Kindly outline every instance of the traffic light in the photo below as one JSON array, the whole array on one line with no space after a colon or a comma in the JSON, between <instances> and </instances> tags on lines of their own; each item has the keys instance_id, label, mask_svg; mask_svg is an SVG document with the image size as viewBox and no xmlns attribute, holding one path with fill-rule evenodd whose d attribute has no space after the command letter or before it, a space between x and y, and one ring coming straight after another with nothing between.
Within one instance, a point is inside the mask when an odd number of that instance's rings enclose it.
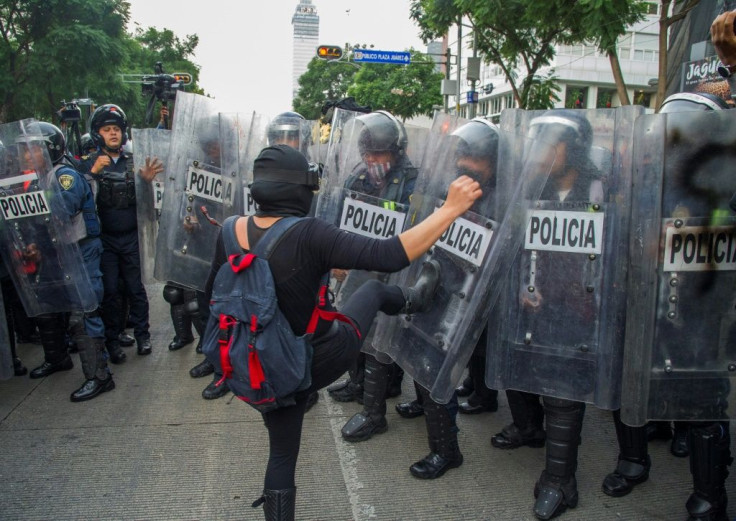
<instances>
[{"instance_id":1,"label":"traffic light","mask_svg":"<svg viewBox=\"0 0 736 521\"><path fill-rule=\"evenodd\" d=\"M184 85L188 85L192 83L192 78L191 74L187 73L175 73L173 74L175 81L175 82L180 83Z\"/></svg>"},{"instance_id":2,"label":"traffic light","mask_svg":"<svg viewBox=\"0 0 736 521\"><path fill-rule=\"evenodd\" d=\"M329 60L336 60L341 58L343 54L342 48L338 46L322 45L317 48L317 57L322 59Z\"/></svg>"}]
</instances>

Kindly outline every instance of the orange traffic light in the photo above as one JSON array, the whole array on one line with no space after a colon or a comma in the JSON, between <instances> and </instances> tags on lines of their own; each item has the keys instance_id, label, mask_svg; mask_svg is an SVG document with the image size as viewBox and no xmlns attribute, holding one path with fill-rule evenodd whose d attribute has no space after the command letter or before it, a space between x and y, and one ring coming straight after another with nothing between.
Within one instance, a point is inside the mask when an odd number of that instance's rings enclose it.
<instances>
[{"instance_id":1,"label":"orange traffic light","mask_svg":"<svg viewBox=\"0 0 736 521\"><path fill-rule=\"evenodd\" d=\"M174 73L173 75L175 79L175 81L184 85L188 85L192 83L192 78L191 74L187 73Z\"/></svg>"},{"instance_id":2,"label":"orange traffic light","mask_svg":"<svg viewBox=\"0 0 736 521\"><path fill-rule=\"evenodd\" d=\"M323 45L318 47L317 48L317 57L327 60L336 60L341 58L343 54L342 48L338 46Z\"/></svg>"}]
</instances>

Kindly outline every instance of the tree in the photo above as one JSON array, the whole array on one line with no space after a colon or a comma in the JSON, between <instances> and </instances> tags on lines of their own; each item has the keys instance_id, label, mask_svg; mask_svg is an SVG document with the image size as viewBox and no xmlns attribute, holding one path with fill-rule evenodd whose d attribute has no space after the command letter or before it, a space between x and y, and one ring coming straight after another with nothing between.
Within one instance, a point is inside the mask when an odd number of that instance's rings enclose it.
<instances>
[{"instance_id":1,"label":"tree","mask_svg":"<svg viewBox=\"0 0 736 521\"><path fill-rule=\"evenodd\" d=\"M57 109L62 98L69 98L72 92L83 92L89 78L108 76L110 64L114 67L123 61L125 46L125 26L129 18L129 4L121 0L56 0L52 2L41 0L0 0L0 67L4 72L0 87L0 120L4 121L32 117L47 119Z\"/></svg>"},{"instance_id":2,"label":"tree","mask_svg":"<svg viewBox=\"0 0 736 521\"><path fill-rule=\"evenodd\" d=\"M442 97L440 93L440 84L443 77L442 73L435 71L435 63L427 56L410 48L412 62L408 65L365 63L355 76L353 83L348 90L348 94L376 109L385 109L404 120L420 115L431 115L434 106L442 103Z\"/></svg>"},{"instance_id":3,"label":"tree","mask_svg":"<svg viewBox=\"0 0 736 521\"><path fill-rule=\"evenodd\" d=\"M658 110L665 98L667 65L668 35L670 26L686 17L688 13L692 10L699 4L700 0L661 0L659 43L658 81L656 99L656 109ZM673 11L677 11L670 16L671 7L674 7Z\"/></svg>"},{"instance_id":4,"label":"tree","mask_svg":"<svg viewBox=\"0 0 736 521\"><path fill-rule=\"evenodd\" d=\"M299 89L293 101L293 109L308 119L315 120L321 118L321 109L326 101L342 99L348 95L348 89L358 69L357 65L340 60L328 61L314 57L309 63L306 72L298 79Z\"/></svg>"},{"instance_id":5,"label":"tree","mask_svg":"<svg viewBox=\"0 0 736 521\"><path fill-rule=\"evenodd\" d=\"M96 103L116 103L124 109L132 125L142 125L147 99L142 97L140 84L124 83L121 73L152 74L155 61L162 61L169 71L190 72L196 82L189 90L199 91L196 85L199 68L189 60L199 42L196 35L180 40L168 29L160 31L154 29L138 30L134 36L125 31L129 18L129 3L123 0L0 0L0 66L4 72L0 77L0 122L32 117L53 122L62 100L91 97Z\"/></svg>"},{"instance_id":6,"label":"tree","mask_svg":"<svg viewBox=\"0 0 736 521\"><path fill-rule=\"evenodd\" d=\"M549 85L554 82L554 76L539 77L538 70L551 64L556 45L579 43L588 40L595 41L601 49L613 54L612 65L618 61L615 55L615 42L641 10L638 0L412 0L411 16L420 26L422 38L427 41L444 35L453 24L468 20L476 37L477 50L486 61L500 66L509 82L518 107L531 109L550 108L556 99L555 89ZM613 75L623 81L619 71ZM541 93L550 93L552 97L544 97Z\"/></svg>"}]
</instances>

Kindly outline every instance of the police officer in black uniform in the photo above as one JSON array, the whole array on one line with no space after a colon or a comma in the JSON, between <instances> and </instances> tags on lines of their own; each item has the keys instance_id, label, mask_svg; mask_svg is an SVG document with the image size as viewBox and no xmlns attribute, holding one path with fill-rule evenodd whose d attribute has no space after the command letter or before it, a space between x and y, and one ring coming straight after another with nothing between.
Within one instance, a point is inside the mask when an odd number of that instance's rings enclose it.
<instances>
[{"instance_id":1,"label":"police officer in black uniform","mask_svg":"<svg viewBox=\"0 0 736 521\"><path fill-rule=\"evenodd\" d=\"M100 269L102 246L100 239L100 226L91 189L87 182L65 159L65 141L62 131L50 123L40 122L39 127L54 167L53 173L61 188L61 197L75 230L84 228L84 235L78 242L90 280L99 301L103 293ZM78 347L83 370L86 380L82 386L70 395L71 401L76 402L89 400L116 387L107 365L104 349L104 325L98 309L97 310L90 313L74 313L69 325L71 334ZM62 370L70 370L74 365L67 352L66 340L67 318L64 313L48 313L36 317L44 353L45 363L31 371L30 378L41 378Z\"/></svg>"},{"instance_id":2,"label":"police officer in black uniform","mask_svg":"<svg viewBox=\"0 0 736 521\"><path fill-rule=\"evenodd\" d=\"M136 211L136 200L133 161L132 155L121 148L127 141L127 118L121 108L113 104L108 104L97 107L90 120L90 135L98 149L95 153L82 158L80 170L96 181L98 186L97 205L102 227L102 240L104 248L101 265L104 285L103 316L105 323L106 346L112 363L123 363L126 356L121 348L119 338L122 331L118 279L123 278L130 304L130 316L139 355L144 356L152 352L149 329L149 306L146 291L141 278ZM145 178L153 178L154 174L142 171Z\"/></svg>"},{"instance_id":3,"label":"police officer in black uniform","mask_svg":"<svg viewBox=\"0 0 736 521\"><path fill-rule=\"evenodd\" d=\"M408 206L410 196L414 189L418 172L406 154L408 139L404 126L391 114L385 111L378 111L356 117L365 125L357 139L362 161L346 180L345 187L356 192L386 200L385 205L393 206L397 203ZM362 392L363 411L353 416L342 429L343 439L354 442L367 440L374 434L385 432L387 425L385 416L387 394L395 396L400 393L403 371L395 364L383 364L371 355L365 354L363 372L360 366L360 359L350 374L352 379L343 388L331 389L330 396L339 401L351 400L350 395L359 400ZM362 371L364 380L361 390L359 376Z\"/></svg>"}]
</instances>

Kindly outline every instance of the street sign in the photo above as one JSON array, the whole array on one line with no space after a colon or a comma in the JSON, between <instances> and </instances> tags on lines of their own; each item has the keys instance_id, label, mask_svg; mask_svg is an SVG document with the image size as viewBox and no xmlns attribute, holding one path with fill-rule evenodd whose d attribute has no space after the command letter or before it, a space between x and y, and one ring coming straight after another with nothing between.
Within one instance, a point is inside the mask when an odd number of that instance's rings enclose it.
<instances>
[{"instance_id":1,"label":"street sign","mask_svg":"<svg viewBox=\"0 0 736 521\"><path fill-rule=\"evenodd\" d=\"M382 51L378 50L355 49L353 52L353 62L372 63L390 63L404 65L408 65L411 60L411 56L409 52Z\"/></svg>"},{"instance_id":2,"label":"street sign","mask_svg":"<svg viewBox=\"0 0 736 521\"><path fill-rule=\"evenodd\" d=\"M478 92L476 91L468 91L466 94L466 102L469 103L478 103Z\"/></svg>"}]
</instances>

